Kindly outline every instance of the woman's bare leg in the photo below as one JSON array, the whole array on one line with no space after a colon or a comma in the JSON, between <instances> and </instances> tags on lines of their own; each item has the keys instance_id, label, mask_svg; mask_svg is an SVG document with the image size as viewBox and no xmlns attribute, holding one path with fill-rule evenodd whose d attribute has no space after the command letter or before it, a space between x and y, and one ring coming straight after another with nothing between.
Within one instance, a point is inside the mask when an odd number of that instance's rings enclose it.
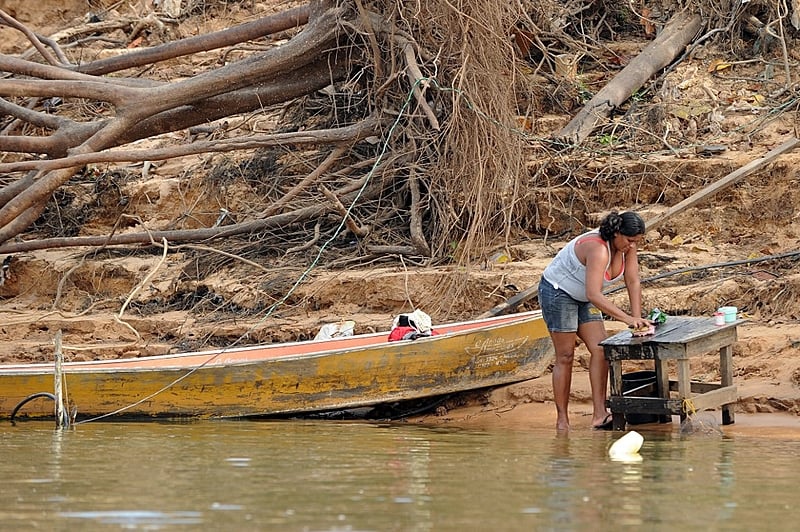
<instances>
[{"instance_id":1,"label":"woman's bare leg","mask_svg":"<svg viewBox=\"0 0 800 532\"><path fill-rule=\"evenodd\" d=\"M609 414L606 405L608 378L608 364L605 358L603 348L598 344L608 337L602 321L591 321L579 326L578 335L585 344L590 354L589 373L592 396L593 411L592 418L592 426L597 426L603 423Z\"/></svg>"},{"instance_id":2,"label":"woman's bare leg","mask_svg":"<svg viewBox=\"0 0 800 532\"><path fill-rule=\"evenodd\" d=\"M567 431L570 427L568 412L568 408L575 348L576 333L570 332L550 332L555 351L555 361L552 376L554 400L557 412L556 428L560 431Z\"/></svg>"}]
</instances>

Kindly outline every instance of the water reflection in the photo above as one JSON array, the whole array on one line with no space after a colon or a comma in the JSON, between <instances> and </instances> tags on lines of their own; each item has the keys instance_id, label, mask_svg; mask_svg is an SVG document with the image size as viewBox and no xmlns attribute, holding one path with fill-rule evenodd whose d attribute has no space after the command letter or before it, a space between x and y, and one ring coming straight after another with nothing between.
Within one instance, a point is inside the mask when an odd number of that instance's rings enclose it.
<instances>
[{"instance_id":1,"label":"water reflection","mask_svg":"<svg viewBox=\"0 0 800 532\"><path fill-rule=\"evenodd\" d=\"M611 461L607 450L618 434L590 432L560 436L551 431L501 430L488 431L395 424L272 421L268 422L138 423L94 423L63 431L35 422L0 426L0 446L4 459L0 464L0 528L54 528L169 529L191 527L257 530L575 530L622 527L672 530L686 528L738 530L786 529L799 517L794 494L800 478L800 442L794 440L739 438L686 438L672 432L645 432L640 462Z\"/></svg>"},{"instance_id":2,"label":"water reflection","mask_svg":"<svg viewBox=\"0 0 800 532\"><path fill-rule=\"evenodd\" d=\"M566 524L571 522L576 509L574 505L574 497L566 497L564 493L570 493L575 487L577 475L576 470L578 464L570 454L570 444L573 440L562 434L557 434L551 444L550 458L547 463L547 467L543 471L543 483L548 492L548 496L541 508L537 508L535 513L540 514L546 511L552 514L552 520L556 523ZM531 509L525 509L527 513Z\"/></svg>"},{"instance_id":3,"label":"water reflection","mask_svg":"<svg viewBox=\"0 0 800 532\"><path fill-rule=\"evenodd\" d=\"M196 525L202 523L201 512L167 512L145 511L106 511L102 512L64 512L59 515L65 518L88 521L101 524L121 525L125 529L142 528L152 530L161 528L171 525Z\"/></svg>"},{"instance_id":4,"label":"water reflection","mask_svg":"<svg viewBox=\"0 0 800 532\"><path fill-rule=\"evenodd\" d=\"M641 526L644 522L642 504L642 476L643 460L640 455L635 455L639 457L638 461L632 457L611 460L616 467L612 468L611 483L621 487L620 508L621 515L620 524L624 526Z\"/></svg>"}]
</instances>

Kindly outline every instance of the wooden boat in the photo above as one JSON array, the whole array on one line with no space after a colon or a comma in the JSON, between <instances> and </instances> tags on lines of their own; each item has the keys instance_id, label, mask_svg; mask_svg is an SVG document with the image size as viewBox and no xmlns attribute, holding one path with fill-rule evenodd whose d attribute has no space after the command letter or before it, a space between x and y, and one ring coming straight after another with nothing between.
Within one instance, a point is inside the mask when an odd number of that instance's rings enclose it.
<instances>
[{"instance_id":1,"label":"wooden boat","mask_svg":"<svg viewBox=\"0 0 800 532\"><path fill-rule=\"evenodd\" d=\"M332 339L265 345L129 359L63 363L62 369L66 408L77 413L77 420L114 416L145 417L201 417L222 418L333 411L434 396L516 382L540 376L551 360L552 348L540 311L534 311L435 326L438 335L412 340L387 342L388 332L341 337ZM0 418L54 417L54 402L46 399L27 400L33 394L45 396L54 390L54 364L0 365Z\"/></svg>"}]
</instances>

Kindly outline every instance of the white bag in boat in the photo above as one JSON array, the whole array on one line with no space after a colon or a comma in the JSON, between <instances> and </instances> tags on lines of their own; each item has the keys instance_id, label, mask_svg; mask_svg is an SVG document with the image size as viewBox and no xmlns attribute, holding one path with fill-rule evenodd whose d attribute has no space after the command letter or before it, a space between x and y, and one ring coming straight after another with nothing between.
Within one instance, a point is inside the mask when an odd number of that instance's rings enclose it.
<instances>
[{"instance_id":1,"label":"white bag in boat","mask_svg":"<svg viewBox=\"0 0 800 532\"><path fill-rule=\"evenodd\" d=\"M331 323L323 325L313 340L324 340L347 336L352 336L354 331L355 322L350 320L337 323Z\"/></svg>"}]
</instances>

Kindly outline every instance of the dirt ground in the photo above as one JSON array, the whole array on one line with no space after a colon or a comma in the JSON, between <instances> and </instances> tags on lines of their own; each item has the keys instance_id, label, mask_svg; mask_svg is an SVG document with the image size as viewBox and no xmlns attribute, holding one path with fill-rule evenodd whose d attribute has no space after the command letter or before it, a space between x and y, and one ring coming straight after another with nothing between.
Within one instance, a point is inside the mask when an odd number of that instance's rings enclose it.
<instances>
[{"instance_id":1,"label":"dirt ground","mask_svg":"<svg viewBox=\"0 0 800 532\"><path fill-rule=\"evenodd\" d=\"M107 252L97 255L74 249L37 251L14 256L0 290L0 363L51 360L55 333L61 329L69 360L155 355L235 342L252 343L310 339L325 324L347 318L356 321L356 332L388 330L394 315L420 307L431 310L431 296L446 276L459 274L450 268L405 265L329 270L288 263L278 271L237 261L210 272L201 282L185 280L180 273L194 265L195 248L179 246L165 258L153 253ZM735 379L739 392L737 430L763 432L765 426L791 431L800 427L800 276L797 265L800 237L800 149L795 149L706 201L674 217L647 236L641 254L645 309L659 308L671 315L709 315L721 305L736 305L747 322L740 326L734 353ZM762 103L767 86L756 81L764 66L742 67L728 77L712 76L707 65L720 56L711 49L676 67L659 97L677 107L700 100L715 110L692 118L678 112L668 117L684 135L695 135L695 146L724 145L726 150L709 154L695 149L632 157L621 151L599 156L593 164L626 168L630 179L586 188L592 204L639 211L647 220L796 135L796 112L776 114ZM580 227L555 237L532 233L525 239L500 246L504 260L487 259L470 272L469 296L447 315L431 311L434 321L474 317L536 283L546 263ZM147 179L123 184L129 212L151 227L162 227L176 219L201 212L216 215L219 205L246 200L247 191L227 189L227 202L205 192L202 177L185 170L186 160L154 166ZM429 423L452 423L477 426L550 425L555 419L548 374L541 378L493 390L469 402L413 421ZM22 21L45 35L87 15L84 1L2 2ZM573 384L573 425L577 428L590 426L587 352L580 346ZM249 10L233 6L202 30L206 31L271 10L270 3L253 3ZM535 116L532 134L546 136L570 120L568 115ZM720 379L714 354L696 360L692 376L709 382ZM103 235L115 218L99 211L83 227L87 233ZM19 35L2 26L0 39L12 53L21 42ZM268 308L287 294L292 294L267 318L258 310ZM620 330L620 323L609 322L609 332ZM623 290L612 295L624 305ZM789 62L796 69L800 56ZM535 300L522 307L536 308Z\"/></svg>"}]
</instances>

